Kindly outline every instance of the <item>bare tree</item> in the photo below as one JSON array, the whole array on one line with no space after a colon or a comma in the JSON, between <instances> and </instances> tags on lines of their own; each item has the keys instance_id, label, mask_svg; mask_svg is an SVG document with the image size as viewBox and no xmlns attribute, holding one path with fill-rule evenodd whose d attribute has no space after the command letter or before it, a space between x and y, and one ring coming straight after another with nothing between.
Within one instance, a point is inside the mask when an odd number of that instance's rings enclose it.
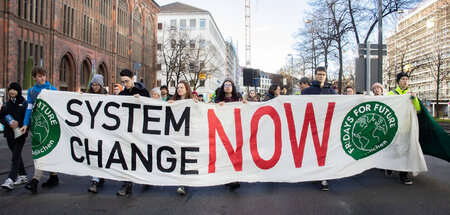
<instances>
[{"instance_id":1,"label":"bare tree","mask_svg":"<svg viewBox=\"0 0 450 215\"><path fill-rule=\"evenodd\" d=\"M202 74L206 79L206 76L216 72L218 70L217 65L214 64L214 60L216 56L216 51L212 46L208 46L202 43L205 41L200 39L197 41L203 41L196 46L192 39L189 50L189 69L187 73L185 73L186 80L188 80L192 86L194 91L196 91L198 87L202 86L204 83L204 79L201 78Z\"/></svg>"},{"instance_id":2,"label":"bare tree","mask_svg":"<svg viewBox=\"0 0 450 215\"><path fill-rule=\"evenodd\" d=\"M378 0L361 0L357 1L347 0L347 6L353 33L354 33L355 39L356 44L360 44L361 38L364 38L363 43L367 43L372 33L378 22L378 8L377 4ZM407 9L412 7L423 0L383 0L382 16L383 18L403 9Z\"/></svg>"},{"instance_id":3,"label":"bare tree","mask_svg":"<svg viewBox=\"0 0 450 215\"><path fill-rule=\"evenodd\" d=\"M166 83L168 84L173 80L177 83L183 78L187 70L186 63L189 57L189 49L188 45L186 41L189 41L189 35L185 31L174 29L170 27L163 31L161 41L161 45L159 55L159 60L163 66L162 71L164 77L165 75Z\"/></svg>"}]
</instances>

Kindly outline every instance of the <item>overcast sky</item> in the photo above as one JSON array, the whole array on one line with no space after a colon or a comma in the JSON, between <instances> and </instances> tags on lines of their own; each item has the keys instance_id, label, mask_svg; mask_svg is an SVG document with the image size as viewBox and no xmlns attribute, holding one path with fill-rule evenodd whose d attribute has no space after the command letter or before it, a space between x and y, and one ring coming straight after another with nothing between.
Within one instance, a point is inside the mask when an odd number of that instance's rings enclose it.
<instances>
[{"instance_id":1,"label":"overcast sky","mask_svg":"<svg viewBox=\"0 0 450 215\"><path fill-rule=\"evenodd\" d=\"M251 24L252 38L251 42L252 52L252 67L260 69L266 72L270 72L274 73L285 64L288 54L296 54L293 49L294 40L292 36L303 23L303 13L308 10L306 0L251 0ZM179 2L203 9L209 11L214 19L225 40L232 38L235 45L238 49L238 54L241 66L245 66L245 0L181 0L177 1L171 0L154 0L161 6L175 2Z\"/></svg>"}]
</instances>

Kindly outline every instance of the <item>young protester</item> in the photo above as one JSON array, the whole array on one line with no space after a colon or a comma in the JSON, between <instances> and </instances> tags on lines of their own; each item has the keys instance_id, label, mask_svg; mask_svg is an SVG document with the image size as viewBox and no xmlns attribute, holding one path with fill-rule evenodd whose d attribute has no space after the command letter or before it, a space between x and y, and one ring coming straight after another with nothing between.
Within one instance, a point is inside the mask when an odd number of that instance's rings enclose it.
<instances>
[{"instance_id":1,"label":"young protester","mask_svg":"<svg viewBox=\"0 0 450 215\"><path fill-rule=\"evenodd\" d=\"M113 87L113 95L118 95L123 89L122 85L118 84L115 84Z\"/></svg>"},{"instance_id":2,"label":"young protester","mask_svg":"<svg viewBox=\"0 0 450 215\"><path fill-rule=\"evenodd\" d=\"M92 78L90 83L90 87L87 91L87 93L96 94L104 94L104 95L108 94L107 90L104 87L104 81L103 76L99 74L95 74ZM88 189L89 192L96 193L98 192L98 187L103 186L105 180L102 178L96 177L92 177L90 186ZM118 87L116 87L117 83L113 89L113 91Z\"/></svg>"},{"instance_id":3,"label":"young protester","mask_svg":"<svg viewBox=\"0 0 450 215\"><path fill-rule=\"evenodd\" d=\"M310 85L310 80L306 77L302 77L299 81L299 87L301 91L302 91L307 88L310 87L311 83Z\"/></svg>"},{"instance_id":4,"label":"young protester","mask_svg":"<svg viewBox=\"0 0 450 215\"><path fill-rule=\"evenodd\" d=\"M415 93L411 92L409 87L408 86L409 78L408 74L404 72L401 72L397 74L396 81L398 85L396 89L392 90L387 94L390 95L400 95L409 94L411 95L412 103L418 113L421 111L420 103L419 102L417 97ZM409 172L399 172L400 183L407 185L411 185L414 183L407 177L408 173ZM385 173L389 174L389 171Z\"/></svg>"},{"instance_id":5,"label":"young protester","mask_svg":"<svg viewBox=\"0 0 450 215\"><path fill-rule=\"evenodd\" d=\"M194 99L198 99L198 93L194 91L192 92L193 96Z\"/></svg>"},{"instance_id":6,"label":"young protester","mask_svg":"<svg viewBox=\"0 0 450 215\"><path fill-rule=\"evenodd\" d=\"M282 87L281 92L280 90L281 93L279 94L283 95L287 95L287 88L286 87Z\"/></svg>"},{"instance_id":7,"label":"young protester","mask_svg":"<svg viewBox=\"0 0 450 215\"><path fill-rule=\"evenodd\" d=\"M161 92L159 88L153 88L150 93L150 97L154 99L161 99Z\"/></svg>"},{"instance_id":8,"label":"young protester","mask_svg":"<svg viewBox=\"0 0 450 215\"><path fill-rule=\"evenodd\" d=\"M239 102L241 101L245 103L248 101L242 99L242 97L238 91L237 92L236 87L233 81L229 78L226 78L218 91L218 92L215 98L215 103L217 103L221 106L222 106L226 103L231 102ZM240 188L240 183L238 182L233 182L225 185L229 187L230 191Z\"/></svg>"},{"instance_id":9,"label":"young protester","mask_svg":"<svg viewBox=\"0 0 450 215\"><path fill-rule=\"evenodd\" d=\"M135 80L133 73L133 72L128 69L123 69L120 73L122 85L126 88L117 95L124 96L134 96L135 98L139 98L140 96L149 97L150 97L150 95L144 84L140 82L134 82ZM124 195L132 193L132 182L126 181L124 181L122 186L117 192L116 194L120 196L124 196Z\"/></svg>"},{"instance_id":10,"label":"young protester","mask_svg":"<svg viewBox=\"0 0 450 215\"><path fill-rule=\"evenodd\" d=\"M188 82L184 81L180 81L177 85L177 87L175 93L172 97L172 99L167 102L169 103L173 103L174 101L188 99L193 99L193 97L191 89ZM183 185L182 185L178 187L177 192L178 193L185 196L187 187ZM194 101L198 101L196 100L194 99Z\"/></svg>"},{"instance_id":11,"label":"young protester","mask_svg":"<svg viewBox=\"0 0 450 215\"><path fill-rule=\"evenodd\" d=\"M7 141L8 146L12 154L11 165L8 177L4 183L0 186L5 189L12 190L15 186L27 183L27 176L21 154L28 133L23 134L17 138L14 130L19 128L23 126L23 122L28 103L22 95L22 88L18 83L14 82L9 85L8 91L9 99L1 108L0 113L0 121L4 126L4 135Z\"/></svg>"},{"instance_id":12,"label":"young protester","mask_svg":"<svg viewBox=\"0 0 450 215\"><path fill-rule=\"evenodd\" d=\"M250 91L246 100L249 102L259 102L259 100L257 98L256 92L254 90L250 90Z\"/></svg>"},{"instance_id":13,"label":"young protester","mask_svg":"<svg viewBox=\"0 0 450 215\"><path fill-rule=\"evenodd\" d=\"M380 83L376 82L378 83L374 83L372 86L372 91L374 95L374 96L378 96L383 95L383 91L384 91L383 87Z\"/></svg>"},{"instance_id":14,"label":"young protester","mask_svg":"<svg viewBox=\"0 0 450 215\"><path fill-rule=\"evenodd\" d=\"M344 94L347 95L355 95L355 91L353 87L351 86L346 86Z\"/></svg>"},{"instance_id":15,"label":"young protester","mask_svg":"<svg viewBox=\"0 0 450 215\"><path fill-rule=\"evenodd\" d=\"M330 84L326 83L326 79L327 75L326 69L323 67L317 67L315 71L315 79L310 87L303 90L301 94L302 95L317 95L332 94L336 94L336 93ZM320 184L320 190L324 191L328 191L329 189L329 185L327 180L323 180Z\"/></svg>"},{"instance_id":16,"label":"young protester","mask_svg":"<svg viewBox=\"0 0 450 215\"><path fill-rule=\"evenodd\" d=\"M165 85L164 85L160 87L161 97L162 100L167 101L171 100L172 95L169 94L168 87Z\"/></svg>"},{"instance_id":17,"label":"young protester","mask_svg":"<svg viewBox=\"0 0 450 215\"><path fill-rule=\"evenodd\" d=\"M280 96L280 86L275 84L274 84L269 87L269 90L264 99L264 101L268 101L276 97Z\"/></svg>"},{"instance_id":18,"label":"young protester","mask_svg":"<svg viewBox=\"0 0 450 215\"><path fill-rule=\"evenodd\" d=\"M46 80L47 71L41 67L35 67L32 71L32 76L36 83L33 87L28 90L27 97L27 101L28 103L24 119L22 128L20 130L21 134L25 134L31 121L31 116L33 107L38 96L42 90L58 90ZM36 169L32 180L28 182L25 186L26 189L31 191L32 193L36 193L38 184L43 174L43 170ZM59 184L59 179L56 173L50 171L50 177L46 182L42 184L42 187L49 187L54 186Z\"/></svg>"}]
</instances>

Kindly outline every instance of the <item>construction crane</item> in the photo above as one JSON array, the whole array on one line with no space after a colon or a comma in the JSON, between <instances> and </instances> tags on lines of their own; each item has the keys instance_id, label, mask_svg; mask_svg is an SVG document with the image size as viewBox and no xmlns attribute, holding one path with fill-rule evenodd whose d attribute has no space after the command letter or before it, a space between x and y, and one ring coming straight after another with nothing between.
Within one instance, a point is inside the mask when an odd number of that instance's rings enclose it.
<instances>
[{"instance_id":1,"label":"construction crane","mask_svg":"<svg viewBox=\"0 0 450 215\"><path fill-rule=\"evenodd\" d=\"M251 35L250 16L250 0L245 0L245 51L246 67L249 68L251 67Z\"/></svg>"}]
</instances>

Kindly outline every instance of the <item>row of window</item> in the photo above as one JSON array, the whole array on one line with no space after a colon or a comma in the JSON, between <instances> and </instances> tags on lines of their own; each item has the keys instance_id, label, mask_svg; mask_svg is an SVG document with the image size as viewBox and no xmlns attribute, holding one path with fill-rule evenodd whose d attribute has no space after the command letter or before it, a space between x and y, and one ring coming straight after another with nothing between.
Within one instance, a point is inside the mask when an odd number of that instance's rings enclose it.
<instances>
[{"instance_id":1,"label":"row of window","mask_svg":"<svg viewBox=\"0 0 450 215\"><path fill-rule=\"evenodd\" d=\"M43 45L30 42L22 40L18 40L18 56L17 60L18 82L22 84L23 87L25 76L26 66L28 59L32 59L33 61L33 66L41 66L41 59L43 59L44 55L44 49Z\"/></svg>"},{"instance_id":2,"label":"row of window","mask_svg":"<svg viewBox=\"0 0 450 215\"><path fill-rule=\"evenodd\" d=\"M35 1L31 0L18 0L18 16L24 19L29 21L40 25L44 25L46 16L45 18L47 7L47 1L43 0L39 0Z\"/></svg>"},{"instance_id":3,"label":"row of window","mask_svg":"<svg viewBox=\"0 0 450 215\"><path fill-rule=\"evenodd\" d=\"M196 30L197 26L197 19L189 19L189 26L187 26L188 20L186 19L180 19L179 22L179 27L184 30L185 29ZM206 19L199 19L199 30L205 30L206 28ZM177 24L178 20L174 19L171 19L170 22L170 29L173 30L177 29ZM163 25L162 23L158 23L158 30L162 30L163 29Z\"/></svg>"}]
</instances>

